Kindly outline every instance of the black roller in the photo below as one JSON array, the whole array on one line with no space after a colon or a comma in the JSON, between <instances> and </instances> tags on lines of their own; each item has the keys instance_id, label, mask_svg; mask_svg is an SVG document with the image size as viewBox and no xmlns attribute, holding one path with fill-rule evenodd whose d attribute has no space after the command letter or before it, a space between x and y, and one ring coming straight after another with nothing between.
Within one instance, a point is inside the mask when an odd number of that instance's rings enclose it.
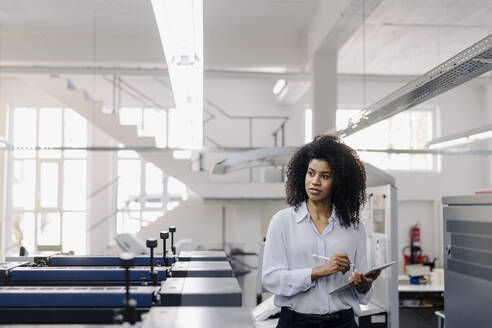
<instances>
[{"instance_id":1,"label":"black roller","mask_svg":"<svg viewBox=\"0 0 492 328\"><path fill-rule=\"evenodd\" d=\"M176 249L174 245L174 233L176 232L176 228L175 226L171 226L169 227L169 231L171 234L171 250L174 256L175 254L176 256Z\"/></svg>"},{"instance_id":2,"label":"black roller","mask_svg":"<svg viewBox=\"0 0 492 328\"><path fill-rule=\"evenodd\" d=\"M120 254L120 259L119 264L120 262L120 267L127 269L135 265L135 256L131 253L124 252Z\"/></svg>"},{"instance_id":3,"label":"black roller","mask_svg":"<svg viewBox=\"0 0 492 328\"><path fill-rule=\"evenodd\" d=\"M153 248L157 247L158 243L157 239L153 238L150 238L146 240L146 245L147 247L152 249Z\"/></svg>"},{"instance_id":4,"label":"black roller","mask_svg":"<svg viewBox=\"0 0 492 328\"><path fill-rule=\"evenodd\" d=\"M169 232L167 231L161 231L160 233L160 237L163 241L163 255L164 265L167 266L168 266L168 262L166 248L166 241L169 237Z\"/></svg>"},{"instance_id":5,"label":"black roller","mask_svg":"<svg viewBox=\"0 0 492 328\"><path fill-rule=\"evenodd\" d=\"M150 238L146 240L146 245L149 249L150 247L150 276L155 285L156 283L157 285L157 275L154 271L154 248L157 247L158 243L157 239L153 238Z\"/></svg>"},{"instance_id":6,"label":"black roller","mask_svg":"<svg viewBox=\"0 0 492 328\"><path fill-rule=\"evenodd\" d=\"M125 268L125 285L126 289L125 306L128 306L130 300L129 287L130 289L129 268L135 265L135 256L131 253L124 252L120 254L120 266L124 268Z\"/></svg>"}]
</instances>

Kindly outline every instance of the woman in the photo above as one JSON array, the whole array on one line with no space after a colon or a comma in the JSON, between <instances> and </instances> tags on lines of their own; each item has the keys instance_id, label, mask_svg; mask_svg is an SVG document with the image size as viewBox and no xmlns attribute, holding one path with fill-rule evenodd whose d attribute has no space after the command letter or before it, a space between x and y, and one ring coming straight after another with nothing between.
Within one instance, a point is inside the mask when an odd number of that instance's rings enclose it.
<instances>
[{"instance_id":1,"label":"woman","mask_svg":"<svg viewBox=\"0 0 492 328\"><path fill-rule=\"evenodd\" d=\"M287 170L286 194L288 203L291 207L280 211L273 216L268 229L264 254L262 278L264 287L275 295L274 303L282 309L277 327L358 327L353 316L360 314L359 303L368 304L372 293L372 283L381 272L367 278L361 272L367 272L366 245L366 235L364 226L359 220L359 212L366 199L365 169L355 151L341 142L338 137L325 135L316 137L313 142L309 143L297 150L290 161ZM354 287L349 289L329 295L331 291L348 281ZM314 255L330 259L321 261Z\"/></svg>"}]
</instances>

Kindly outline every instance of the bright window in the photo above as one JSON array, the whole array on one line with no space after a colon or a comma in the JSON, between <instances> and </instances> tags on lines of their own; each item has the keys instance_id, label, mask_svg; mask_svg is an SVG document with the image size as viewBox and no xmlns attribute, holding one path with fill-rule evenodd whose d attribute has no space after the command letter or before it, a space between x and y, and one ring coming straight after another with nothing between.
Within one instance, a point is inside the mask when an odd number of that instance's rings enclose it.
<instances>
[{"instance_id":1,"label":"bright window","mask_svg":"<svg viewBox=\"0 0 492 328\"><path fill-rule=\"evenodd\" d=\"M422 106L402 112L387 119L379 122L371 126L345 138L344 141L350 146L356 149L424 149L429 141L432 140L434 133L434 126L435 108ZM360 151L359 154L362 159L382 169L397 170L437 170L437 159L432 154L393 154L381 152L368 152ZM344 128L351 122L358 120L360 116L360 110L348 109L339 109L337 112L337 130Z\"/></svg>"},{"instance_id":2,"label":"bright window","mask_svg":"<svg viewBox=\"0 0 492 328\"><path fill-rule=\"evenodd\" d=\"M117 202L118 206L117 215L117 233L137 233L143 227L163 216L167 211L171 210L178 205L180 201L187 199L187 190L185 185L179 181L171 177L166 177L161 170L153 164L145 162L133 151L123 150L118 152L118 177Z\"/></svg>"},{"instance_id":3,"label":"bright window","mask_svg":"<svg viewBox=\"0 0 492 328\"><path fill-rule=\"evenodd\" d=\"M14 234L14 244L8 246L8 253L13 254L18 253L18 247L22 245L31 253L45 250L60 251L73 251L77 254L86 254L86 205L87 191L86 150L69 150L49 149L55 147L86 147L87 143L86 120L73 110L65 108L29 108L19 107L13 109L11 138L16 149L13 153L12 211L11 215ZM39 146L39 150L34 149Z\"/></svg>"}]
</instances>

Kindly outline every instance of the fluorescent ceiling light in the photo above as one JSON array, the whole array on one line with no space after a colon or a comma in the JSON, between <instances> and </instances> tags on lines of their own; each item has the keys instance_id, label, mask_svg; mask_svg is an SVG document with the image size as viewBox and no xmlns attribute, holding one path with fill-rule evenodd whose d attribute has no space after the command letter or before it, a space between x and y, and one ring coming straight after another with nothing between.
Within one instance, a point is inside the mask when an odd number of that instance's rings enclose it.
<instances>
[{"instance_id":1,"label":"fluorescent ceiling light","mask_svg":"<svg viewBox=\"0 0 492 328\"><path fill-rule=\"evenodd\" d=\"M308 143L312 141L313 139L312 124L312 109L306 109L305 112L305 143Z\"/></svg>"},{"instance_id":2,"label":"fluorescent ceiling light","mask_svg":"<svg viewBox=\"0 0 492 328\"><path fill-rule=\"evenodd\" d=\"M185 115L187 127L187 137L182 140L181 148L201 148L203 144L203 65L204 61L203 54L203 0L151 0L169 72L176 108Z\"/></svg>"},{"instance_id":3,"label":"fluorescent ceiling light","mask_svg":"<svg viewBox=\"0 0 492 328\"><path fill-rule=\"evenodd\" d=\"M453 139L446 141L438 142L433 144L429 144L428 148L431 149L449 148L450 147L461 145L468 143L469 141L467 137L463 137L461 138Z\"/></svg>"},{"instance_id":4,"label":"fluorescent ceiling light","mask_svg":"<svg viewBox=\"0 0 492 328\"><path fill-rule=\"evenodd\" d=\"M482 140L487 139L492 137L492 130L491 130L483 132L474 134L473 134L469 136L470 140Z\"/></svg>"},{"instance_id":5,"label":"fluorescent ceiling light","mask_svg":"<svg viewBox=\"0 0 492 328\"><path fill-rule=\"evenodd\" d=\"M276 83L272 91L274 95L278 95L284 88L286 85L286 80L282 79L279 79Z\"/></svg>"},{"instance_id":6,"label":"fluorescent ceiling light","mask_svg":"<svg viewBox=\"0 0 492 328\"><path fill-rule=\"evenodd\" d=\"M428 143L428 149L436 149L447 148L451 147L465 144L487 139L492 137L492 123L479 128L474 129L457 134L447 137L435 139Z\"/></svg>"}]
</instances>

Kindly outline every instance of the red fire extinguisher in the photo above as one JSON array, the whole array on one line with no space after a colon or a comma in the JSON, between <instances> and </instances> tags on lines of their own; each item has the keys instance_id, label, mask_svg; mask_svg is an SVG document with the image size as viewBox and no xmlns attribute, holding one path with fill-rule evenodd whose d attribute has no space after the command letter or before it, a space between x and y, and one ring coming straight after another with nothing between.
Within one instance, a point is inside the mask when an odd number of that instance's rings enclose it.
<instances>
[{"instance_id":1,"label":"red fire extinguisher","mask_svg":"<svg viewBox=\"0 0 492 328\"><path fill-rule=\"evenodd\" d=\"M404 256L404 267L405 269L407 264L425 263L429 261L428 256L426 255L422 255L422 251L420 241L420 229L417 223L416 225L412 226L410 230L410 245L403 248L402 252ZM405 251L409 249L410 253L406 256Z\"/></svg>"},{"instance_id":2,"label":"red fire extinguisher","mask_svg":"<svg viewBox=\"0 0 492 328\"><path fill-rule=\"evenodd\" d=\"M420 229L417 223L411 229L411 244L412 248L413 246L420 247Z\"/></svg>"},{"instance_id":3,"label":"red fire extinguisher","mask_svg":"<svg viewBox=\"0 0 492 328\"><path fill-rule=\"evenodd\" d=\"M412 264L418 263L418 258L421 254L420 239L420 229L417 223L411 228L410 243L410 256L409 263Z\"/></svg>"}]
</instances>

